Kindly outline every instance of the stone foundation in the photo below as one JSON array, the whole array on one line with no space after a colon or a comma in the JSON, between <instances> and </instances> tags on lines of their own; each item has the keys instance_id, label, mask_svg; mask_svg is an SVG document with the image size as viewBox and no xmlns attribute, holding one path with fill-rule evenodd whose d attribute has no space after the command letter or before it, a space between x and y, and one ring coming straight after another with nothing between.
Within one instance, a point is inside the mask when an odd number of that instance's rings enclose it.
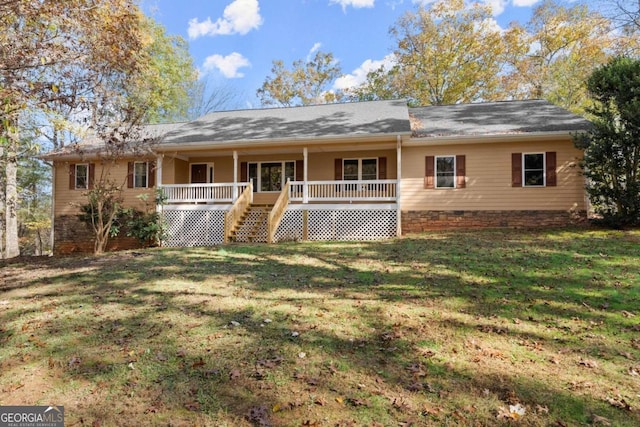
<instances>
[{"instance_id":1,"label":"stone foundation","mask_svg":"<svg viewBox=\"0 0 640 427\"><path fill-rule=\"evenodd\" d=\"M402 234L434 230L457 229L490 228L533 228L562 227L586 224L586 213L571 211L541 211L535 210L531 211L402 211Z\"/></svg>"},{"instance_id":2,"label":"stone foundation","mask_svg":"<svg viewBox=\"0 0 640 427\"><path fill-rule=\"evenodd\" d=\"M89 225L80 220L76 215L65 215L63 216L57 216L54 221L54 246L53 251L54 255L64 255L78 253L93 253L94 249L94 234ZM107 250L111 251L133 249L141 248L142 246L137 239L126 236L126 230L120 230L120 236L110 238Z\"/></svg>"}]
</instances>

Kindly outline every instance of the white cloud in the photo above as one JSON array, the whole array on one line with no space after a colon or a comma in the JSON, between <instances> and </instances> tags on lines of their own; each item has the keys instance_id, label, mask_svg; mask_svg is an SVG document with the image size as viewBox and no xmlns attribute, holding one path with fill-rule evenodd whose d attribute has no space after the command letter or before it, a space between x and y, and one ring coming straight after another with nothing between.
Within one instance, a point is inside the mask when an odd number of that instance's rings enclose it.
<instances>
[{"instance_id":1,"label":"white cloud","mask_svg":"<svg viewBox=\"0 0 640 427\"><path fill-rule=\"evenodd\" d=\"M312 46L312 47L308 53L306 59L307 62L311 61L313 57L314 54L319 51L322 45L321 43L317 42Z\"/></svg>"},{"instance_id":2,"label":"white cloud","mask_svg":"<svg viewBox=\"0 0 640 427\"><path fill-rule=\"evenodd\" d=\"M344 75L335 80L333 88L336 90L344 90L358 86L365 82L368 73L382 67L386 70L390 70L396 63L395 57L393 54L389 54L381 60L374 60L368 59L365 61L356 69L350 74Z\"/></svg>"},{"instance_id":3,"label":"white cloud","mask_svg":"<svg viewBox=\"0 0 640 427\"><path fill-rule=\"evenodd\" d=\"M204 21L199 22L197 18L193 18L189 22L188 34L191 39L195 39L202 36L211 35L209 36L239 34L243 35L254 29L259 28L263 21L260 13L258 0L235 0L224 9L223 16L213 23L209 17Z\"/></svg>"},{"instance_id":4,"label":"white cloud","mask_svg":"<svg viewBox=\"0 0 640 427\"><path fill-rule=\"evenodd\" d=\"M349 5L355 8L370 8L374 7L375 0L330 0L329 4L340 4L344 11Z\"/></svg>"},{"instance_id":5,"label":"white cloud","mask_svg":"<svg viewBox=\"0 0 640 427\"><path fill-rule=\"evenodd\" d=\"M513 0L513 4L514 6L523 7L528 7L532 6L540 1L541 0Z\"/></svg>"},{"instance_id":6,"label":"white cloud","mask_svg":"<svg viewBox=\"0 0 640 427\"><path fill-rule=\"evenodd\" d=\"M226 56L215 54L206 58L203 65L203 69L206 71L210 71L216 69L226 78L239 78L244 77L244 74L238 71L240 68L252 66L249 60L242 55L236 52L234 52Z\"/></svg>"}]
</instances>

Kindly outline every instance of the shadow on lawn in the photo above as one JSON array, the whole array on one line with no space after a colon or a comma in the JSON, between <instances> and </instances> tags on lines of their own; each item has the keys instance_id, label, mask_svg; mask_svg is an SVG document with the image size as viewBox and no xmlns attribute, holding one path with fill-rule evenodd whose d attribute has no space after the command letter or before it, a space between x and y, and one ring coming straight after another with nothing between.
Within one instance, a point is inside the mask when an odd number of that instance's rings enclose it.
<instances>
[{"instance_id":1,"label":"shadow on lawn","mask_svg":"<svg viewBox=\"0 0 640 427\"><path fill-rule=\"evenodd\" d=\"M610 313L637 310L638 290L626 285L640 275L640 254L631 249L639 244L630 240L600 248L592 238L561 239L524 238L504 232L501 240L482 238L482 234L439 234L437 238L410 238L376 243L292 244L273 246L230 246L216 249L156 250L126 259L88 259L83 272L47 277L45 291L26 297L20 307L0 313L0 326L31 317L39 311L29 306L34 298L49 301L44 305L51 314L22 330L36 339L15 347L14 360L28 352L64 379L86 380L104 395L116 400L136 396L138 406L121 409L139 420L169 411L189 411L206 416L225 411L236 421L273 423L304 407L322 407L322 411L344 411L344 397L354 418L383 421L404 420L437 423L461 421L451 410L434 414L396 397L406 393L422 393L422 401L446 407L452 394L466 402L479 396L506 403L513 392L530 405L562 407L561 414L574 416L571 422L587 423L595 413L627 422L640 421L636 414L620 412L591 397L568 392L563 384L549 384L511 372L464 371L438 358L426 356L407 335L429 337L429 331L407 331L379 310L367 309L367 300L396 302L419 307L446 302L477 319L476 324L453 319L430 320L442 327L468 334L499 333L516 339L543 342L550 348L564 348L580 331L567 326L577 318L593 322L607 321L607 328L629 329L633 321ZM313 294L314 310L340 303L355 312L360 332L355 340L295 313L295 307L310 304L307 294ZM559 340L502 326L497 332L495 318L511 322L516 318L557 328ZM107 420L114 415L92 404L79 417ZM235 308L217 307L215 299L229 297L228 291L246 302ZM156 281L190 282L187 289L164 289L153 285ZM22 332L2 326L0 340L3 346ZM608 265L609 260L635 253L626 265ZM486 422L486 415L468 413L466 422ZM378 391L357 386L368 378ZM264 312L279 316L265 325ZM319 396L317 401L299 401L306 395ZM275 291L290 291L290 297L274 296ZM21 287L43 285L40 278ZM285 303L294 307L285 311L275 309ZM621 357L612 348L605 357ZM288 383L285 395L278 384ZM283 410L272 411L279 404Z\"/></svg>"}]
</instances>

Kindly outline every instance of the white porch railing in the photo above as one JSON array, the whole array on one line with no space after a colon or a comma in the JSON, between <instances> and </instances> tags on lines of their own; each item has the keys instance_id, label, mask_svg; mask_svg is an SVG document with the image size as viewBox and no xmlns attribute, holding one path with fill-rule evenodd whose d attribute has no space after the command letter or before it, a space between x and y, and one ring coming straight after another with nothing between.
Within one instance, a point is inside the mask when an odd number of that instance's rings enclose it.
<instances>
[{"instance_id":1,"label":"white porch railing","mask_svg":"<svg viewBox=\"0 0 640 427\"><path fill-rule=\"evenodd\" d=\"M245 181L241 183L189 184L178 184L162 185L161 187L166 198L166 203L211 203L215 202L220 203L233 203L236 198L243 192L248 185Z\"/></svg>"},{"instance_id":2,"label":"white porch railing","mask_svg":"<svg viewBox=\"0 0 640 427\"><path fill-rule=\"evenodd\" d=\"M327 201L397 201L397 180L348 180L346 181L292 181L290 187L290 201L296 201L308 202Z\"/></svg>"}]
</instances>

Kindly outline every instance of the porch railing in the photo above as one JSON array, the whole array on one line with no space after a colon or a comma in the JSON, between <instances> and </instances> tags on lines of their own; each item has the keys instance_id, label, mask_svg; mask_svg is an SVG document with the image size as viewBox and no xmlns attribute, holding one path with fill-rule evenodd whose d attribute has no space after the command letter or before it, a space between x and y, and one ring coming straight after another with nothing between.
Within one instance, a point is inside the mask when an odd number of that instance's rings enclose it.
<instances>
[{"instance_id":1,"label":"porch railing","mask_svg":"<svg viewBox=\"0 0 640 427\"><path fill-rule=\"evenodd\" d=\"M397 180L346 180L341 181L307 181L305 190L305 181L295 181L291 182L289 197L291 201L315 202L322 201L397 201Z\"/></svg>"},{"instance_id":2,"label":"porch railing","mask_svg":"<svg viewBox=\"0 0 640 427\"><path fill-rule=\"evenodd\" d=\"M249 183L241 183L191 184L178 184L162 185L161 187L166 198L166 203L211 203L215 202L220 203L232 203L247 187Z\"/></svg>"},{"instance_id":3,"label":"porch railing","mask_svg":"<svg viewBox=\"0 0 640 427\"><path fill-rule=\"evenodd\" d=\"M253 191L252 184L248 183L241 194L231 208L225 215L224 227L225 229L224 239L225 243L228 243L231 237L233 229L239 224L241 218L253 200Z\"/></svg>"},{"instance_id":4,"label":"porch railing","mask_svg":"<svg viewBox=\"0 0 640 427\"><path fill-rule=\"evenodd\" d=\"M289 203L290 199L291 182L288 180L268 216L268 228L267 243L273 243L275 240L275 235Z\"/></svg>"}]
</instances>

